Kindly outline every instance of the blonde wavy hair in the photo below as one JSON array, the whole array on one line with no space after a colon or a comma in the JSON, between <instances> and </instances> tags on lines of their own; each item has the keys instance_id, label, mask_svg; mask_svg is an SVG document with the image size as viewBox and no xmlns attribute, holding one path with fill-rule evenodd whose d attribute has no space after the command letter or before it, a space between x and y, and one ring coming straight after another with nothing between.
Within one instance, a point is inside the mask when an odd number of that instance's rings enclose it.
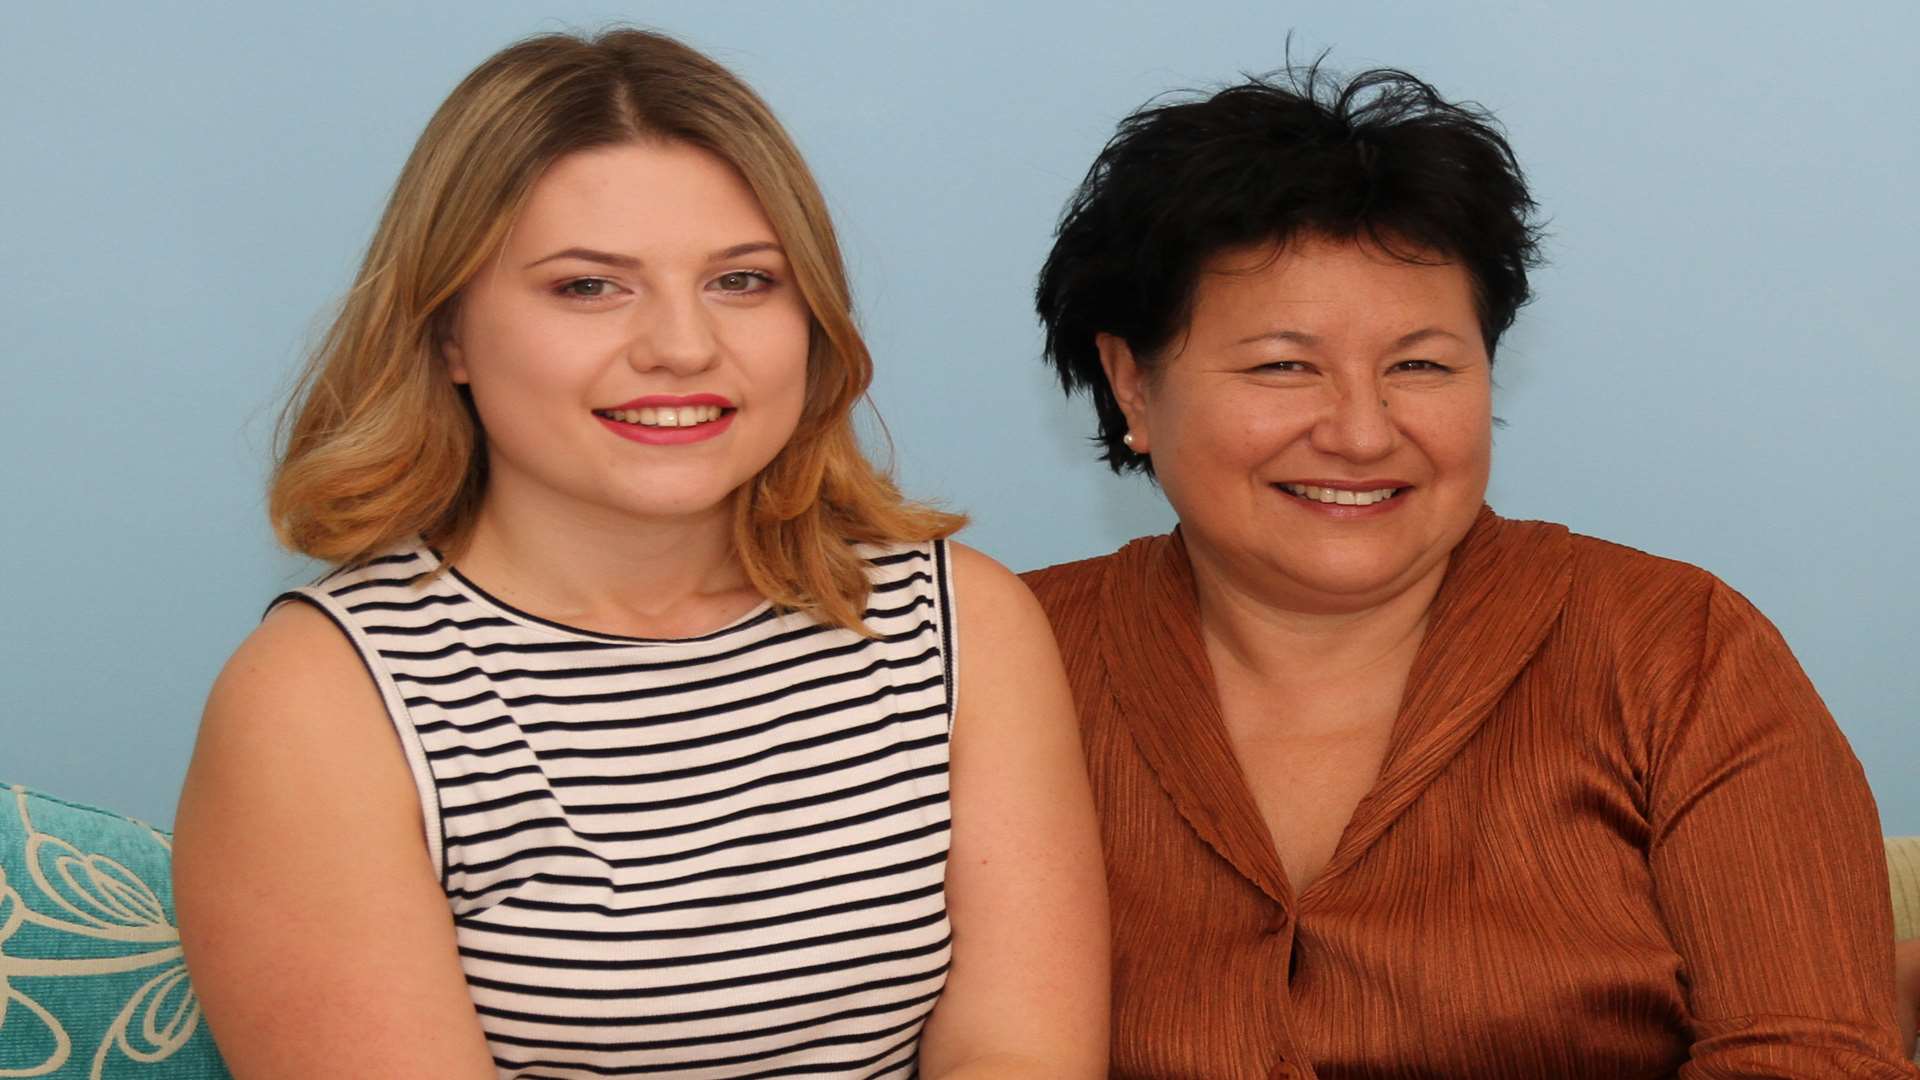
<instances>
[{"instance_id":1,"label":"blonde wavy hair","mask_svg":"<svg viewBox=\"0 0 1920 1080\"><path fill-rule=\"evenodd\" d=\"M806 401L796 432L770 464L733 495L733 548L754 587L778 605L858 630L869 590L864 564L851 542L916 542L950 535L965 518L911 502L861 453L851 415L872 380L872 360L855 324L842 257L824 200L796 147L763 101L739 78L701 53L661 34L621 28L590 37L551 33L518 42L485 61L458 86L433 116L402 170L354 285L308 363L281 420L268 512L279 540L296 551L336 564L352 564L417 533L454 561L465 550L487 482L486 444L474 412L447 372L439 350L459 293L500 247L535 181L557 159L579 151L644 139L697 145L727 161L744 177L774 227L812 317Z\"/></svg>"}]
</instances>

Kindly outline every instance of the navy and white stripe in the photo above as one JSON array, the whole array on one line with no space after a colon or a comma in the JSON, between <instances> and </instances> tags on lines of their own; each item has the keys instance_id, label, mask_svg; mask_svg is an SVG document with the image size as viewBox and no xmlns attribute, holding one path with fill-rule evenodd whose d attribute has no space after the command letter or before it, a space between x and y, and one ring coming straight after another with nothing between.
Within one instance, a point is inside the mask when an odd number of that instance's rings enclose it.
<instances>
[{"instance_id":1,"label":"navy and white stripe","mask_svg":"<svg viewBox=\"0 0 1920 1080\"><path fill-rule=\"evenodd\" d=\"M456 928L463 969L502 1077L577 1077L647 1073L680 1078L911 1075L920 1026L943 986L951 949L943 887L948 838L948 738L952 711L950 577L945 542L862 550L871 568L866 637L765 606L722 630L687 640L635 640L563 627L505 606L418 545L383 556L285 596L318 605L352 638L381 691L413 771Z\"/></svg>"}]
</instances>

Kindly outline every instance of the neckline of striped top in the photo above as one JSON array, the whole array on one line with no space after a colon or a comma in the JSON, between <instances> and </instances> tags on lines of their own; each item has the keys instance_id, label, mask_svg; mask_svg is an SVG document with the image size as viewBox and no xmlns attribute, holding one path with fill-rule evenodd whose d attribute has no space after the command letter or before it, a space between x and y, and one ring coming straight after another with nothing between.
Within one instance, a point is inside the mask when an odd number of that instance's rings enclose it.
<instances>
[{"instance_id":1,"label":"neckline of striped top","mask_svg":"<svg viewBox=\"0 0 1920 1080\"><path fill-rule=\"evenodd\" d=\"M598 641L622 644L666 647L698 645L739 634L775 620L779 613L770 600L763 600L744 614L714 630L687 637L646 637L615 634L587 629L542 617L512 605L492 594L446 561L439 551L422 543L418 551L431 562L422 575L431 574L435 569L444 568L446 578L473 602L494 609L500 616L533 628Z\"/></svg>"}]
</instances>

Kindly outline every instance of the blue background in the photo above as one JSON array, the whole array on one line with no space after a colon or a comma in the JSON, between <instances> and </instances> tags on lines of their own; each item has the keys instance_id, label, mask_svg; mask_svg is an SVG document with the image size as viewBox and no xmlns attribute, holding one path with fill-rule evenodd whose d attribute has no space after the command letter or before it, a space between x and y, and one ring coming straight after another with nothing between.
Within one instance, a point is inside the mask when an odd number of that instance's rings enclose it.
<instances>
[{"instance_id":1,"label":"blue background","mask_svg":"<svg viewBox=\"0 0 1920 1080\"><path fill-rule=\"evenodd\" d=\"M0 20L0 625L0 776L168 823L206 686L271 596L312 569L272 547L261 491L279 397L349 279L398 166L438 100L480 59L521 34L629 21L677 33L740 71L772 101L808 154L836 210L880 372L874 391L907 489L973 512L969 541L1019 569L1090 555L1171 522L1149 485L1108 477L1087 452L1085 405L1062 401L1039 366L1029 290L1063 200L1119 117L1155 94L1278 66L1290 30L1297 57L1331 46L1336 66L1400 65L1499 113L1552 221L1551 265L1500 357L1493 505L1707 566L1750 597L1781 626L1865 763L1890 833L1920 833L1920 573L1916 573L1915 433L1920 421L1919 270L1918 5L1610 4L1579 12L1545 4L1285 3L657 4L469 3L8 5Z\"/></svg>"}]
</instances>

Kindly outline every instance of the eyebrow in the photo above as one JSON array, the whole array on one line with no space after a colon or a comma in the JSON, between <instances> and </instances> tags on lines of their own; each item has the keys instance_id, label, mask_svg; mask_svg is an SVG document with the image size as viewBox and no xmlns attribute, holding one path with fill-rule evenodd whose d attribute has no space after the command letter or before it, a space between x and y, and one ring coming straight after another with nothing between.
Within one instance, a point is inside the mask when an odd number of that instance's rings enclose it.
<instances>
[{"instance_id":1,"label":"eyebrow","mask_svg":"<svg viewBox=\"0 0 1920 1080\"><path fill-rule=\"evenodd\" d=\"M1243 345L1266 341L1275 341L1311 347L1321 344L1322 339L1316 335L1302 331L1287 329L1276 329L1251 335L1239 341L1236 345ZM1438 327L1426 327L1405 334L1390 343L1389 351L1403 349L1429 339L1438 337L1460 341L1458 335Z\"/></svg>"},{"instance_id":2,"label":"eyebrow","mask_svg":"<svg viewBox=\"0 0 1920 1080\"><path fill-rule=\"evenodd\" d=\"M633 256L582 247L571 247L539 258L527 264L523 269L530 269L548 262L570 258L625 269L633 269L641 265L641 260ZM722 261L764 251L783 254L780 245L773 241L753 241L732 246L713 253L709 261Z\"/></svg>"},{"instance_id":3,"label":"eyebrow","mask_svg":"<svg viewBox=\"0 0 1920 1080\"><path fill-rule=\"evenodd\" d=\"M1390 349L1395 350L1403 349L1433 338L1444 338L1459 342L1463 340L1457 335L1447 330L1437 327L1428 327L1413 331L1398 338L1391 344Z\"/></svg>"},{"instance_id":4,"label":"eyebrow","mask_svg":"<svg viewBox=\"0 0 1920 1080\"><path fill-rule=\"evenodd\" d=\"M1315 335L1301 331L1277 329L1254 334L1237 341L1235 345L1244 345L1267 341L1273 341L1310 346L1318 345L1321 339Z\"/></svg>"}]
</instances>

